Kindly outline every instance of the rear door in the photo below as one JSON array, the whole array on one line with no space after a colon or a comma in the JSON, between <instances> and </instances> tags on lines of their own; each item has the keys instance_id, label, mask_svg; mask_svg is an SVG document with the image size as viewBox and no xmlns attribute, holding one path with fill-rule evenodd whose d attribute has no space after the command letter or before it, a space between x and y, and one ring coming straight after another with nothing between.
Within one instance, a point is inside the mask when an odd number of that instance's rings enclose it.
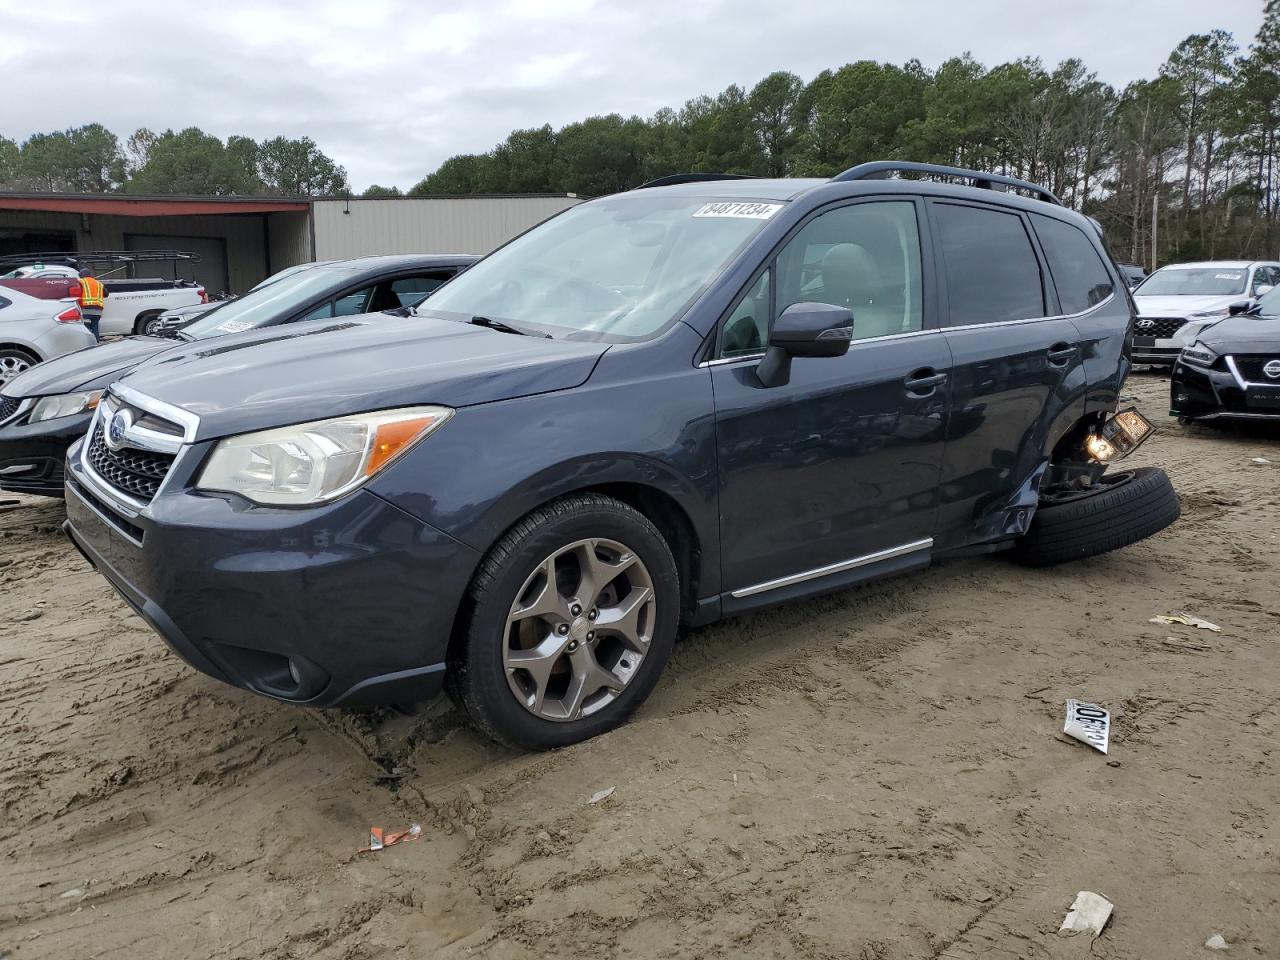
<instances>
[{"instance_id":1,"label":"rear door","mask_svg":"<svg viewBox=\"0 0 1280 960\"><path fill-rule=\"evenodd\" d=\"M1070 319L1059 312L1055 293L1025 215L1009 208L972 202L935 200L928 204L937 244L945 303L945 336L952 355L951 412L942 467L938 546L959 546L1023 533L1037 502L1039 478L1046 453L1058 438L1056 434L1081 415L1086 384L1079 332Z\"/></svg>"},{"instance_id":2,"label":"rear door","mask_svg":"<svg viewBox=\"0 0 1280 960\"><path fill-rule=\"evenodd\" d=\"M923 205L914 199L866 200L826 209L805 222L750 285L720 325L720 357L712 363L719 459L722 563L727 610L811 588L820 578L849 576L900 556L926 562L935 523L950 357L943 335L928 323L932 315L930 248L921 246ZM789 384L765 388L755 375L774 317L798 300L847 305L854 315L854 341L845 357L794 359Z\"/></svg>"}]
</instances>

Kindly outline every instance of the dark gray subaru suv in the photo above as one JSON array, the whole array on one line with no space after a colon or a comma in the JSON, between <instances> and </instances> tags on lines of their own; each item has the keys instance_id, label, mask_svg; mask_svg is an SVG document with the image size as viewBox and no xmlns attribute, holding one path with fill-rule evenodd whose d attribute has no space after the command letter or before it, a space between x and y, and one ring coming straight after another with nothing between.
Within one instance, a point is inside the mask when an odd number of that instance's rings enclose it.
<instances>
[{"instance_id":1,"label":"dark gray subaru suv","mask_svg":"<svg viewBox=\"0 0 1280 960\"><path fill-rule=\"evenodd\" d=\"M67 465L67 531L86 556L186 662L217 679L285 701L318 706L418 700L448 685L480 728L503 741L538 748L572 743L614 727L649 694L681 627L927 565L940 556L1012 548L1027 562L1046 564L1105 552L1153 533L1177 518L1177 498L1159 469L1106 470L1150 428L1136 411L1116 411L1128 364L1132 303L1095 227L1036 185L972 171L886 163L861 165L828 181L683 177L582 204L517 238L432 295L411 318L321 320L182 346L112 385Z\"/></svg>"}]
</instances>

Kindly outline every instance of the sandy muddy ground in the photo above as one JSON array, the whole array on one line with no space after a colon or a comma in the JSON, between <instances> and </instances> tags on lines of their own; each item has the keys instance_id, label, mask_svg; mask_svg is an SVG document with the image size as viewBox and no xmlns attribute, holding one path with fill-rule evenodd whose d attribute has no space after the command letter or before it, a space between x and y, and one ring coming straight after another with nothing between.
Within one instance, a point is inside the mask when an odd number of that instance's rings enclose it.
<instances>
[{"instance_id":1,"label":"sandy muddy ground","mask_svg":"<svg viewBox=\"0 0 1280 960\"><path fill-rule=\"evenodd\" d=\"M468 729L443 701L412 719L301 712L226 688L187 669L137 620L59 536L60 504L31 499L0 517L0 955L14 958L721 957L1087 957L1090 943L1054 934L1077 890L1092 889L1113 898L1117 910L1093 957L1205 956L1204 939L1221 932L1235 957L1280 957L1280 775L1273 755L1280 732L1280 432L1181 428L1165 416L1166 380L1139 375L1129 385L1163 427L1137 459L1166 466L1183 496L1184 518L1171 530L1115 555L1052 570L1024 570L999 557L951 562L926 573L726 623L685 639L654 696L625 729L561 752L528 756L495 748ZM1063 700L1075 696L1108 704L1115 717L1110 757L1062 737ZM422 841L360 855L370 824L396 827L422 822ZM1147 621L1182 609L1222 625L1221 633ZM608 786L617 792L596 806L587 799Z\"/></svg>"}]
</instances>

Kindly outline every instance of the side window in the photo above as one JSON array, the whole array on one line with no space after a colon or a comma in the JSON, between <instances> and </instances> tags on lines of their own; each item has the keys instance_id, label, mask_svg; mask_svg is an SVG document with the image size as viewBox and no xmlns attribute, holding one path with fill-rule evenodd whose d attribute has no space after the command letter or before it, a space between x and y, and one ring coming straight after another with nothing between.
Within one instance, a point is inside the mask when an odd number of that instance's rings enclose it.
<instances>
[{"instance_id":1,"label":"side window","mask_svg":"<svg viewBox=\"0 0 1280 960\"><path fill-rule=\"evenodd\" d=\"M950 325L958 326L1042 317L1045 312L1040 268L1021 218L1017 215L986 208L938 203L933 208L943 249Z\"/></svg>"},{"instance_id":2,"label":"side window","mask_svg":"<svg viewBox=\"0 0 1280 960\"><path fill-rule=\"evenodd\" d=\"M376 288L375 285L355 291L337 299L334 303L333 316L347 316L360 314L368 312L369 303Z\"/></svg>"},{"instance_id":3,"label":"side window","mask_svg":"<svg viewBox=\"0 0 1280 960\"><path fill-rule=\"evenodd\" d=\"M922 321L920 241L915 204L909 201L878 201L841 207L823 214L806 224L785 246L776 259L777 312L796 302L819 302L849 307L853 315L855 340L921 330Z\"/></svg>"},{"instance_id":4,"label":"side window","mask_svg":"<svg viewBox=\"0 0 1280 960\"><path fill-rule=\"evenodd\" d=\"M434 273L426 275L402 278L393 281L390 285L390 290L397 302L388 308L412 306L419 302L449 278L448 274Z\"/></svg>"},{"instance_id":5,"label":"side window","mask_svg":"<svg viewBox=\"0 0 1280 960\"><path fill-rule=\"evenodd\" d=\"M1063 312L1069 314L1084 312L1107 298L1114 292L1113 284L1102 260L1089 238L1077 227L1049 217L1033 215L1032 220L1042 245Z\"/></svg>"},{"instance_id":6,"label":"side window","mask_svg":"<svg viewBox=\"0 0 1280 960\"><path fill-rule=\"evenodd\" d=\"M298 322L332 317L334 304L332 300L319 305L304 315L299 318Z\"/></svg>"},{"instance_id":7,"label":"side window","mask_svg":"<svg viewBox=\"0 0 1280 960\"><path fill-rule=\"evenodd\" d=\"M1251 290L1251 294L1256 296L1260 295L1258 288L1261 286L1269 286L1274 287L1280 284L1280 268L1270 267L1265 266L1259 268L1255 271L1254 280Z\"/></svg>"},{"instance_id":8,"label":"side window","mask_svg":"<svg viewBox=\"0 0 1280 960\"><path fill-rule=\"evenodd\" d=\"M762 352L767 344L770 322L770 304L771 270L766 270L747 292L731 312L723 328L721 355L725 357L745 356Z\"/></svg>"}]
</instances>

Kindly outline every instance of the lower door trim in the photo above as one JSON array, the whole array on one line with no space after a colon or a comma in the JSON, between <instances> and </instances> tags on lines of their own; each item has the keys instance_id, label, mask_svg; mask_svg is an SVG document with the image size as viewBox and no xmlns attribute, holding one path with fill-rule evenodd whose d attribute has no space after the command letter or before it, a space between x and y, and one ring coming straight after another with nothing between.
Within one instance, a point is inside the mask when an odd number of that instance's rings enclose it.
<instances>
[{"instance_id":1,"label":"lower door trim","mask_svg":"<svg viewBox=\"0 0 1280 960\"><path fill-rule=\"evenodd\" d=\"M920 540L805 571L731 591L732 598L740 599L803 582L835 574L931 548L933 544L933 537Z\"/></svg>"}]
</instances>

